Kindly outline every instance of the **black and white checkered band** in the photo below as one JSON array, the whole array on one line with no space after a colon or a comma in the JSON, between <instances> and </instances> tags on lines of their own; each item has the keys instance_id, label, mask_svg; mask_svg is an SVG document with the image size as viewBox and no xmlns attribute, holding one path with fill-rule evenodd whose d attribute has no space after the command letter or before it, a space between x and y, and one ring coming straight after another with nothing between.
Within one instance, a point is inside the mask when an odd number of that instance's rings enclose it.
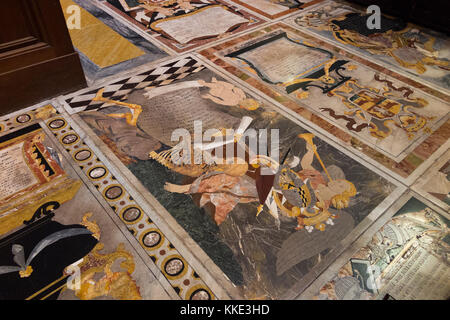
<instances>
[{"instance_id":1,"label":"black and white checkered band","mask_svg":"<svg viewBox=\"0 0 450 320\"><path fill-rule=\"evenodd\" d=\"M187 57L155 68L104 86L104 90L103 97L113 100L123 100L128 94L134 90L140 89L148 87L166 85L171 83L176 80L181 79L191 74L202 70L205 67L199 62L191 57ZM92 100L101 87L82 93L66 100L70 107L76 110L76 112L84 111L97 110L112 104L105 102Z\"/></svg>"}]
</instances>

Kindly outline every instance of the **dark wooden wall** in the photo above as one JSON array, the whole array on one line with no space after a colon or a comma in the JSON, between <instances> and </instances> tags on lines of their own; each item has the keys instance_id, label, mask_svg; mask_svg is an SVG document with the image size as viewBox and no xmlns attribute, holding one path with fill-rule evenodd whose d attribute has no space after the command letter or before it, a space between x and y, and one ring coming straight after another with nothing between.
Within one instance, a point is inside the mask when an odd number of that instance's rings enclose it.
<instances>
[{"instance_id":1,"label":"dark wooden wall","mask_svg":"<svg viewBox=\"0 0 450 320\"><path fill-rule=\"evenodd\" d=\"M74 50L70 39L61 7L58 0L12 0L8 1L0 1L0 115L5 114L33 104L57 95L67 93L85 87L86 83L78 55Z\"/></svg>"}]
</instances>

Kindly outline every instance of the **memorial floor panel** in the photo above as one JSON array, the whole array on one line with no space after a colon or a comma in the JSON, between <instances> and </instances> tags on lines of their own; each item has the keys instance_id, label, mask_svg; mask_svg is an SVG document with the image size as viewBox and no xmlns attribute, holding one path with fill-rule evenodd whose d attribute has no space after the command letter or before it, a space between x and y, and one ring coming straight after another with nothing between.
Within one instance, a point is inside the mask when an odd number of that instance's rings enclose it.
<instances>
[{"instance_id":1,"label":"memorial floor panel","mask_svg":"<svg viewBox=\"0 0 450 320\"><path fill-rule=\"evenodd\" d=\"M244 1L236 0L230 0L234 2L268 18L275 19L305 8L320 2L324 0L305 0L301 1L295 0L278 0L274 1L270 0L248 0Z\"/></svg>"},{"instance_id":2,"label":"memorial floor panel","mask_svg":"<svg viewBox=\"0 0 450 320\"><path fill-rule=\"evenodd\" d=\"M205 0L199 1L195 0L145 1L141 2L134 0L106 0L101 3L111 10L150 35L173 50L178 53L189 51L209 43L255 27L265 22L263 19L222 0Z\"/></svg>"},{"instance_id":3,"label":"memorial floor panel","mask_svg":"<svg viewBox=\"0 0 450 320\"><path fill-rule=\"evenodd\" d=\"M167 283L164 288L149 266L149 261L145 260L130 241L128 229L117 227L117 214L98 197L96 188L80 174L78 166L66 155L51 131L52 127L69 128L66 121L55 115L50 121L50 130L40 126L45 122L35 123L0 136L0 250L2 250L0 266L0 300L18 299L37 300L72 299L90 300L95 299L115 299L130 300L153 299L170 299L178 296ZM91 179L97 181L111 176L106 167L79 142L79 136L67 134L60 140L74 147L79 146L85 160L92 162ZM105 187L112 186L111 179Z\"/></svg>"},{"instance_id":4,"label":"memorial floor panel","mask_svg":"<svg viewBox=\"0 0 450 320\"><path fill-rule=\"evenodd\" d=\"M450 115L448 37L383 16L381 32L367 28L367 14L342 1L252 0L60 0L89 85L86 89L53 98L0 118L0 299L109 299L126 300L165 299L315 299L319 300L368 299L449 299ZM81 29L71 28L77 22L73 15L79 9Z\"/></svg>"},{"instance_id":5,"label":"memorial floor panel","mask_svg":"<svg viewBox=\"0 0 450 320\"><path fill-rule=\"evenodd\" d=\"M450 135L449 126L449 96L411 80L305 33L296 30L286 25L278 23L201 51L202 55L217 65L296 113L302 118L332 134L343 144L371 158L401 177L407 179L430 157L447 141Z\"/></svg>"},{"instance_id":6,"label":"memorial floor panel","mask_svg":"<svg viewBox=\"0 0 450 320\"><path fill-rule=\"evenodd\" d=\"M96 135L94 140L128 179L155 208L163 220L181 237L191 237L195 243L188 249L198 252L197 257L232 297L257 298L292 298L311 281L314 273L326 267L348 241L356 237L394 201L395 195L401 193L402 187L364 166L289 118L278 108L207 67L193 57L189 56L104 86L81 91L65 98L64 105L90 137ZM275 154L254 152L243 146L245 162L215 169L216 165L204 163L174 166L169 159L177 150L172 134L178 127L194 133L193 120L201 122L203 131L230 129L241 127L257 130L269 130L273 138L278 134L280 163L291 173L303 178L296 182L300 186L308 175L314 181L307 189L309 193L321 194L317 188L323 188L323 208L307 199L313 213L304 215L296 212L295 205L279 198L281 194L272 174L265 178L258 169L250 164L253 158L275 159Z\"/></svg>"},{"instance_id":7,"label":"memorial floor panel","mask_svg":"<svg viewBox=\"0 0 450 320\"><path fill-rule=\"evenodd\" d=\"M449 214L437 209L433 209L413 196L408 201L375 233L367 244L358 250L339 270L330 281L317 290L312 298L318 300L368 300L372 299L395 300L446 300L450 293L450 268L448 264L449 245L448 240Z\"/></svg>"},{"instance_id":8,"label":"memorial floor panel","mask_svg":"<svg viewBox=\"0 0 450 320\"><path fill-rule=\"evenodd\" d=\"M374 28L368 25L371 14L344 2L326 1L308 11L286 19L285 22L309 33L314 34L333 43L380 63L393 70L402 72L420 82L426 82L435 86L448 94L450 93L450 40L443 34L405 22L397 18L380 16L380 28Z\"/></svg>"}]
</instances>

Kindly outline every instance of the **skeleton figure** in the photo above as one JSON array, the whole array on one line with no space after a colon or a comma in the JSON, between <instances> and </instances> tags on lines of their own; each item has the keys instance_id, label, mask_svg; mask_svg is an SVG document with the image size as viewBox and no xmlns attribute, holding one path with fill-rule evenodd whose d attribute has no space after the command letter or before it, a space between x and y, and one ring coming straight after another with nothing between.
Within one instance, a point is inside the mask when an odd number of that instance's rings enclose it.
<instances>
[{"instance_id":1,"label":"skeleton figure","mask_svg":"<svg viewBox=\"0 0 450 320\"><path fill-rule=\"evenodd\" d=\"M159 111L166 116L173 114L175 119L175 114L184 112L180 108L180 104L158 103L160 99L164 99L163 94L176 91L179 94L173 94L173 99L178 101L183 99L187 96L197 96L217 104L228 106L233 106L249 110L254 110L258 109L260 104L255 100L247 97L242 89L236 87L232 84L223 81L219 81L213 76L210 83L203 80L183 82L156 88L150 87L145 89L143 94L139 91L132 92L127 99L133 101L133 97L142 102L141 104L130 103L113 100L103 97L103 93L104 89L100 89L93 100L111 103L129 108L131 112L119 113L109 113L108 116L115 118L124 118L129 125L136 126L140 115L144 112L143 117L148 118L150 113L156 113ZM225 128L225 123L234 124L236 120L224 113L216 111L212 106L205 103L196 103L195 107L196 115L205 115L209 117L196 120L203 120L211 128ZM199 89L205 87L209 89L209 93L202 95ZM191 108L192 104L184 103L185 108ZM183 92L187 93L184 97L179 95ZM180 122L174 125L180 126ZM146 97L147 101L141 98ZM187 114L190 110L185 110Z\"/></svg>"},{"instance_id":2,"label":"skeleton figure","mask_svg":"<svg viewBox=\"0 0 450 320\"><path fill-rule=\"evenodd\" d=\"M315 146L308 144L308 150L301 160L302 170L294 173L287 165L278 166L272 180L268 179L262 185L257 183L261 171L253 171L261 165L269 165L265 160L271 161L268 157L256 156L249 167L249 171L239 170L239 174L232 175L228 172L206 172L201 175L191 184L177 185L166 183L165 191L188 194L201 194L200 207L210 202L215 206L214 220L218 224L222 223L230 212L238 203L259 202L257 215L262 211L263 205L267 205L270 214L279 222L279 212L284 215L298 220L298 229L306 228L310 232L315 228L322 231L326 228L324 223L333 224L332 219L336 217L327 210L331 206L340 209L348 206L349 198L356 194L356 190L352 183L344 179L331 180L327 183L321 173L312 166L312 160L316 151ZM240 165L233 161L228 170L236 169ZM274 185L269 189L263 185L268 182ZM263 189L270 190L270 192L264 192ZM312 136L305 136L312 139Z\"/></svg>"}]
</instances>

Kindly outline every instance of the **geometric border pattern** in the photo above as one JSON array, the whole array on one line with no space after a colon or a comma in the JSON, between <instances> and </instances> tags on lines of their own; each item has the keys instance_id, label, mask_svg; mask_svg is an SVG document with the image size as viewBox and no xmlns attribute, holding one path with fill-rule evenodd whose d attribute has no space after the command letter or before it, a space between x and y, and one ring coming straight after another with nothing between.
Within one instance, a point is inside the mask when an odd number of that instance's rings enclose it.
<instances>
[{"instance_id":1,"label":"geometric border pattern","mask_svg":"<svg viewBox=\"0 0 450 320\"><path fill-rule=\"evenodd\" d=\"M66 151L77 164L117 215L126 226L129 231L144 249L180 297L185 300L196 299L215 299L214 295L195 271L186 261L172 244L164 235L153 221L145 214L143 210L130 195L127 191L107 169L94 152L86 144L67 122L63 116L57 116L47 120L45 123ZM100 176L94 176L90 175L93 169L104 173ZM130 219L126 214L130 212L134 213Z\"/></svg>"},{"instance_id":2,"label":"geometric border pattern","mask_svg":"<svg viewBox=\"0 0 450 320\"><path fill-rule=\"evenodd\" d=\"M200 47L208 46L210 44L226 37L230 38L239 33L248 31L256 27L261 26L266 23L266 19L259 17L248 10L244 10L240 8L234 3L223 0L202 0L203 3L197 2L203 9L210 7L215 7L219 6L231 13L247 20L247 22L238 24L231 28L226 32L220 31L221 34L217 34L215 30L208 36L192 39L186 43L180 43L162 30L158 28L153 29L144 21L140 22L131 16L131 12L126 12L112 4L107 0L98 0L104 8L105 11L113 13L112 16L117 15L126 20L126 24L135 26L154 40L162 44L178 54L185 53L196 50ZM170 14L164 18L159 18L151 23L150 25L158 21L162 22L182 18L200 12L196 9L183 13L180 11L175 14ZM158 14L155 11L151 16L155 18ZM163 2L161 0L155 2ZM134 12L139 12L139 10Z\"/></svg>"},{"instance_id":3,"label":"geometric border pattern","mask_svg":"<svg viewBox=\"0 0 450 320\"><path fill-rule=\"evenodd\" d=\"M276 19L280 17L285 16L292 13L324 1L325 0L315 0L305 3L302 5L296 8L287 9L281 12L277 13L273 15L267 13L253 6L246 3L245 0L242 1L238 0L231 0L231 2L233 2L246 8L263 16L270 19Z\"/></svg>"},{"instance_id":4,"label":"geometric border pattern","mask_svg":"<svg viewBox=\"0 0 450 320\"><path fill-rule=\"evenodd\" d=\"M195 60L189 57L187 57L150 70L113 83L105 86L104 87L103 97L115 100L123 100L131 91L151 86L167 85L178 79L181 79L194 72L197 72L204 68L204 67ZM66 101L77 112L99 109L103 106L107 106L107 102L96 101L92 101L99 89L95 89L81 94L71 98Z\"/></svg>"},{"instance_id":5,"label":"geometric border pattern","mask_svg":"<svg viewBox=\"0 0 450 320\"><path fill-rule=\"evenodd\" d=\"M32 109L28 110L23 110L10 114L0 117L0 136L12 130L18 129L23 127L28 126L36 121L45 120L37 116L37 111L42 108L49 107L53 108L55 110L49 114L50 117L55 115L59 113L50 103L48 103L36 107Z\"/></svg>"}]
</instances>

